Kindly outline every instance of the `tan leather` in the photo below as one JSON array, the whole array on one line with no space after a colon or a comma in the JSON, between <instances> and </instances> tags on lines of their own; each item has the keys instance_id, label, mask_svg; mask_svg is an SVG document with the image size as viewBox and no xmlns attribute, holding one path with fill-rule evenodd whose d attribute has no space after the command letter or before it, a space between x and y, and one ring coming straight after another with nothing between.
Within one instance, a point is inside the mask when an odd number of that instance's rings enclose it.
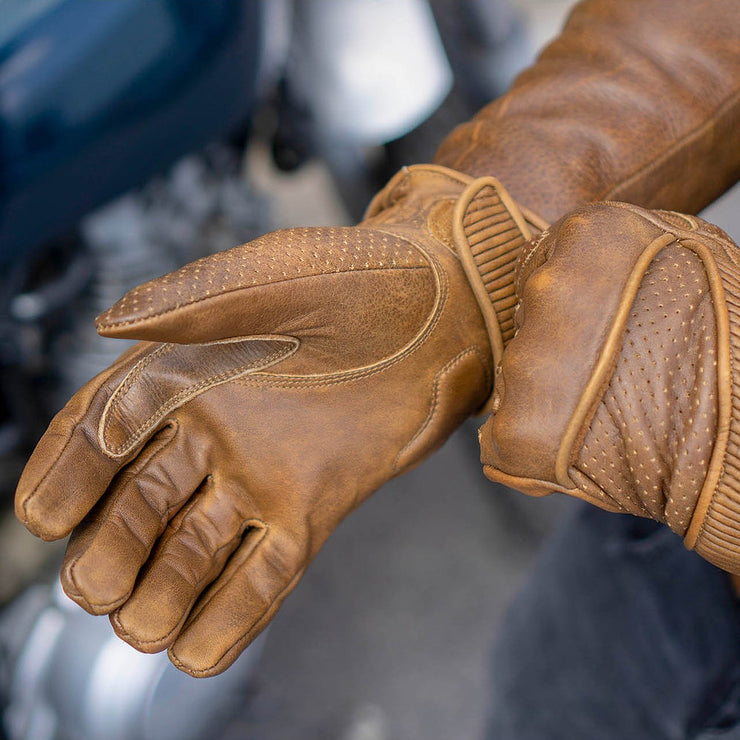
<instances>
[{"instance_id":1,"label":"tan leather","mask_svg":"<svg viewBox=\"0 0 740 740\"><path fill-rule=\"evenodd\" d=\"M370 207L369 220L356 229L292 230L263 238L139 288L100 320L103 334L147 339L77 394L53 422L31 458L18 488L17 513L31 530L48 539L63 536L77 525L62 572L66 590L92 613L110 612L117 632L137 648L153 651L169 645L174 663L194 675L209 675L224 669L267 622L334 526L371 491L428 455L463 418L490 400L491 370L514 329L514 264L527 235L566 210L612 190L645 204L695 209L714 197L737 175L740 133L737 111L737 15L732 1L607 0L587 3L574 15L561 38L504 98L447 139L436 160L466 173L414 167L396 177ZM514 194L518 208L492 175Z\"/></svg>"},{"instance_id":2,"label":"tan leather","mask_svg":"<svg viewBox=\"0 0 740 740\"><path fill-rule=\"evenodd\" d=\"M508 196L488 178L479 182L439 167L413 167L399 174L377 198L365 223L353 228L294 229L270 234L244 246L201 260L135 289L97 320L101 334L145 340L81 390L54 420L28 464L18 488L17 515L34 533L49 539L74 531L63 563L62 582L67 593L91 613L110 613L115 632L138 649L149 652L169 648L173 663L195 676L207 676L225 669L268 621L335 526L381 484L411 467L440 445L462 420L484 404L491 392L493 361L485 322L458 256L472 237L476 254L494 254L506 276L500 279L513 297L511 270L529 232ZM454 228L458 210L467 220ZM511 314L513 299L500 308Z\"/></svg>"},{"instance_id":3,"label":"tan leather","mask_svg":"<svg viewBox=\"0 0 740 740\"><path fill-rule=\"evenodd\" d=\"M740 177L740 17L737 0L589 0L576 6L559 37L543 52L536 64L521 74L509 92L453 132L442 145L434 161L477 177L494 173L520 205L525 205L550 222L581 205L596 200L623 200L651 208L666 208L695 214Z\"/></svg>"},{"instance_id":4,"label":"tan leather","mask_svg":"<svg viewBox=\"0 0 740 740\"><path fill-rule=\"evenodd\" d=\"M615 203L585 205L553 226L525 249L517 278L517 333L505 351L497 379L492 413L480 434L484 471L491 478L537 496L557 491L583 498L603 508L646 516L665 522L704 557L728 571L740 574L740 374L736 367L740 361L740 249L721 231L698 218Z\"/></svg>"}]
</instances>

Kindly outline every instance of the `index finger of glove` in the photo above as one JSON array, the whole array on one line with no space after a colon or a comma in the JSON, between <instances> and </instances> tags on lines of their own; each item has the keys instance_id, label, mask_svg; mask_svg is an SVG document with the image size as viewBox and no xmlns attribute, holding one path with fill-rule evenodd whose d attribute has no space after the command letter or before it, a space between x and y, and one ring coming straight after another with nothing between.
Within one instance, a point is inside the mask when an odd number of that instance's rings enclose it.
<instances>
[{"instance_id":1,"label":"index finger of glove","mask_svg":"<svg viewBox=\"0 0 740 740\"><path fill-rule=\"evenodd\" d=\"M102 451L98 439L98 424L108 400L124 376L132 361L146 351L150 343L142 343L127 352L112 366L85 385L54 418L32 454L22 474L16 491L15 504L16 517L34 534L46 540L63 538L85 517L105 491L119 469L134 457L137 450L124 457L113 458Z\"/></svg>"}]
</instances>

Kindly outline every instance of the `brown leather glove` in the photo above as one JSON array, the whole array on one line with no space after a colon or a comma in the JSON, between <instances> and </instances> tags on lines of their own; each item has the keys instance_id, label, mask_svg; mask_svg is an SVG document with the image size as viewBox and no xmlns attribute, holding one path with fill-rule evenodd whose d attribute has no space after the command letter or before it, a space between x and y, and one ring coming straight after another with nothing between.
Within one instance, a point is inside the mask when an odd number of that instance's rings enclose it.
<instances>
[{"instance_id":1,"label":"brown leather glove","mask_svg":"<svg viewBox=\"0 0 740 740\"><path fill-rule=\"evenodd\" d=\"M65 588L91 612L111 612L118 633L140 649L155 650L170 644L175 664L197 676L223 670L264 625L333 526L372 490L434 449L464 416L485 402L490 390L490 341L495 355L512 331L513 291L511 273L523 227L497 185L487 180L471 187L464 177L422 168L398 177L372 206L370 220L358 229L299 230L271 236L189 268L134 293L101 321L103 333L177 343L139 346L76 395L42 440L20 482L16 510L30 529L47 538L63 536L95 507L73 536L63 573ZM507 95L447 139L437 161L476 176L496 174L524 205L551 219L611 188L641 202L684 208L697 209L721 192L740 170L739 57L730 40L740 37L734 0L699 3L694 0L606 0L585 3L573 16L561 37ZM239 342L239 334L269 333L269 337ZM512 222L511 232L500 231L500 217ZM213 580L213 584L193 607L196 596Z\"/></svg>"},{"instance_id":2,"label":"brown leather glove","mask_svg":"<svg viewBox=\"0 0 740 740\"><path fill-rule=\"evenodd\" d=\"M587 205L562 220L526 248L517 279L517 333L507 348L497 373L492 415L481 430L482 458L488 477L537 496L560 490L607 509L628 512L665 522L706 559L731 572L740 573L740 306L740 250L723 231L697 218L616 203Z\"/></svg>"},{"instance_id":3,"label":"brown leather glove","mask_svg":"<svg viewBox=\"0 0 740 740\"><path fill-rule=\"evenodd\" d=\"M495 305L483 290L496 334L496 305L510 327L514 299L511 269L530 232L516 208L492 179L477 180L433 166L402 171L377 198L365 223L353 228L291 229L207 258L137 288L98 319L98 330L107 336L146 339L82 389L53 421L23 473L17 496L17 515L33 532L45 538L63 537L77 524L62 565L62 583L68 595L92 613L109 613L117 634L146 653L169 647L172 662L192 675L207 676L225 669L268 621L335 526L381 484L419 462L486 401L492 389L492 359L486 326L458 256L485 255L498 266L487 283L497 288Z\"/></svg>"}]
</instances>

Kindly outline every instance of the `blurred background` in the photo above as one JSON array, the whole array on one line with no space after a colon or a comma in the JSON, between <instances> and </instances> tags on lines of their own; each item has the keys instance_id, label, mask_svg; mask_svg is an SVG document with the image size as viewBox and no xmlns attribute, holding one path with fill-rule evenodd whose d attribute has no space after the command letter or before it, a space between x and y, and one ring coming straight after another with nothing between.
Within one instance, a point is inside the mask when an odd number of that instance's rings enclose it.
<instances>
[{"instance_id":1,"label":"blurred background","mask_svg":"<svg viewBox=\"0 0 740 740\"><path fill-rule=\"evenodd\" d=\"M434 458L382 490L337 530L264 636L224 676L197 681L175 671L163 655L142 656L114 638L106 619L89 617L64 597L54 579L64 545L39 543L12 516L12 492L26 458L51 416L78 387L118 356L126 344L97 337L91 320L134 285L202 256L285 226L354 223L373 194L401 165L429 161L444 135L501 92L559 28L573 2L560 0L0 0L0 714L2 740L258 738L262 740L440 740L478 738L485 723L490 648L506 606L521 585L541 543L570 505L557 497L536 501L488 483L480 472L474 420L466 424ZM738 192L731 192L711 208L708 217L739 239Z\"/></svg>"}]
</instances>

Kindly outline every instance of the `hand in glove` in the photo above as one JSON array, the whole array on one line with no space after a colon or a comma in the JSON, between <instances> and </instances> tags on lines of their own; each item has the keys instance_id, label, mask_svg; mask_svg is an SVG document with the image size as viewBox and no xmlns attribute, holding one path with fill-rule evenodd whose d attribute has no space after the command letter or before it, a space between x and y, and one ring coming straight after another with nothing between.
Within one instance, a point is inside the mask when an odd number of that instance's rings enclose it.
<instances>
[{"instance_id":1,"label":"hand in glove","mask_svg":"<svg viewBox=\"0 0 740 740\"><path fill-rule=\"evenodd\" d=\"M31 531L50 540L72 534L62 569L62 583L69 596L93 614L109 613L117 635L147 653L169 648L173 663L195 676L222 672L268 621L335 526L381 484L422 460L491 395L492 352L484 319L460 261L462 253L485 303L497 355L503 347L495 311L499 311L504 333L512 331L513 290L511 271L529 232L516 207L490 178L476 181L443 168L424 167L405 170L376 198L368 220L356 228L297 229L273 233L246 245L206 258L135 289L98 319L98 329L107 336L145 339L77 393L53 421L24 471L17 494L17 514Z\"/></svg>"},{"instance_id":2,"label":"hand in glove","mask_svg":"<svg viewBox=\"0 0 740 740\"><path fill-rule=\"evenodd\" d=\"M148 339L81 391L59 415L33 455L19 486L17 509L21 520L44 538L60 537L77 525L64 566L63 583L77 601L93 612L112 611L116 631L138 648L152 651L169 645L176 664L197 676L223 670L272 615L296 578L337 522L383 481L418 462L490 394L491 351L496 358L513 331L512 267L526 228L496 186L435 168L420 168L396 178L372 206L370 219L358 229L297 230L270 236L192 266L133 292L99 323L103 334ZM588 200L617 197L656 207L699 208L719 195L737 176L740 153L737 37L738 16L733 0L713 1L711 12L691 0L605 0L580 4L561 35L506 95L447 137L435 161L474 176L496 174L519 201L550 220Z\"/></svg>"},{"instance_id":3,"label":"hand in glove","mask_svg":"<svg viewBox=\"0 0 740 740\"><path fill-rule=\"evenodd\" d=\"M614 203L585 206L555 224L524 251L517 276L517 331L497 371L492 415L481 430L481 450L487 476L536 496L559 490L608 509L643 515L666 523L705 558L730 572L740 573L740 301L740 250L721 230L697 218Z\"/></svg>"}]
</instances>

